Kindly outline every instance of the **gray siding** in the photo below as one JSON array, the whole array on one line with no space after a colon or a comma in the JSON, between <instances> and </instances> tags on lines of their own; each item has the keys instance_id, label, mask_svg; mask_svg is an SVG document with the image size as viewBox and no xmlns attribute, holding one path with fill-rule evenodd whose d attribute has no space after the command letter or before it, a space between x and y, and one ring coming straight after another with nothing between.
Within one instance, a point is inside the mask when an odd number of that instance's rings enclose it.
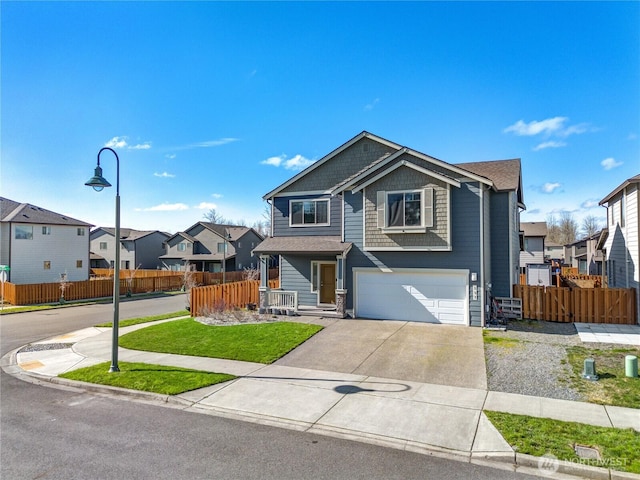
<instances>
[{"instance_id":1,"label":"gray siding","mask_svg":"<svg viewBox=\"0 0 640 480\"><path fill-rule=\"evenodd\" d=\"M520 260L519 264L520 268L524 268L529 264L540 264L544 263L544 237L525 237L525 250L520 252L519 258Z\"/></svg>"},{"instance_id":2,"label":"gray siding","mask_svg":"<svg viewBox=\"0 0 640 480\"><path fill-rule=\"evenodd\" d=\"M161 267L161 263L159 257L165 253L163 242L169 237L164 233L157 231L138 239L135 243L135 266L142 265L141 268L146 269L156 269Z\"/></svg>"},{"instance_id":3,"label":"gray siding","mask_svg":"<svg viewBox=\"0 0 640 480\"><path fill-rule=\"evenodd\" d=\"M249 230L246 234L241 237L235 244L236 257L235 258L235 268L239 270L250 268L259 269L259 257L251 254L253 250L262 240L253 230Z\"/></svg>"},{"instance_id":4,"label":"gray siding","mask_svg":"<svg viewBox=\"0 0 640 480\"><path fill-rule=\"evenodd\" d=\"M281 256L280 261L280 278L281 284L285 290L293 290L298 292L298 301L300 305L308 305L313 306L317 305L317 292L311 292L311 261L336 261L335 257L325 256Z\"/></svg>"},{"instance_id":5,"label":"gray siding","mask_svg":"<svg viewBox=\"0 0 640 480\"><path fill-rule=\"evenodd\" d=\"M278 197L274 198L273 209L273 237L290 236L337 236L341 235L342 214L340 197L337 196L332 198L325 195L317 195L313 196L305 195L306 196L284 197ZM289 226L290 206L290 200L299 200L303 199L330 199L330 226L316 226L294 227Z\"/></svg>"},{"instance_id":6,"label":"gray siding","mask_svg":"<svg viewBox=\"0 0 640 480\"><path fill-rule=\"evenodd\" d=\"M412 252L404 251L382 252L368 252L363 250L362 201L362 195L345 192L345 240L354 244L347 258L347 272L356 267L424 268L451 269L467 269L471 272L480 273L480 229L479 216L480 208L478 184L463 183L461 188L451 188L452 230L452 252ZM480 297L474 302L470 294L470 325L481 325L481 306ZM353 308L353 275L349 274L346 276L347 300L347 308Z\"/></svg>"},{"instance_id":7,"label":"gray siding","mask_svg":"<svg viewBox=\"0 0 640 480\"><path fill-rule=\"evenodd\" d=\"M514 241L513 234L510 229L509 221L511 213L510 202L510 198L508 193L501 193L491 192L491 198L490 202L491 210L491 250L492 294L495 296L500 296L511 297L510 260L510 243L514 242L517 247L520 241L517 237ZM519 258L518 254L514 254L515 258Z\"/></svg>"}]
</instances>

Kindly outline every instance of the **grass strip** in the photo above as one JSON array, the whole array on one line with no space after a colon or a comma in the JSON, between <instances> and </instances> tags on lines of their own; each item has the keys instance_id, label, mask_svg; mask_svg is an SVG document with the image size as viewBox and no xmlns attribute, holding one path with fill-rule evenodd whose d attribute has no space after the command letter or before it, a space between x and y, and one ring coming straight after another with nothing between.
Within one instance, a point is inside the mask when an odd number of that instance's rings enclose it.
<instances>
[{"instance_id":1,"label":"grass strip","mask_svg":"<svg viewBox=\"0 0 640 480\"><path fill-rule=\"evenodd\" d=\"M190 318L155 325L135 331L120 337L120 346L128 349L196 356L228 359L269 364L281 357L321 330L322 326L311 324L284 322L249 324L226 326L217 326L205 325Z\"/></svg>"},{"instance_id":2,"label":"grass strip","mask_svg":"<svg viewBox=\"0 0 640 480\"><path fill-rule=\"evenodd\" d=\"M233 375L201 371L176 367L139 363L119 362L120 372L109 372L110 361L58 375L63 378L96 384L106 385L161 394L174 395L235 379Z\"/></svg>"},{"instance_id":3,"label":"grass strip","mask_svg":"<svg viewBox=\"0 0 640 480\"><path fill-rule=\"evenodd\" d=\"M187 316L191 314L186 310L176 312L156 315L152 316L140 317L122 320L119 321L119 327L124 327L150 322L167 319ZM114 322L107 322L96 325L96 327L106 327L111 328L113 323Z\"/></svg>"},{"instance_id":4,"label":"grass strip","mask_svg":"<svg viewBox=\"0 0 640 480\"><path fill-rule=\"evenodd\" d=\"M640 474L640 433L632 429L620 429L594 426L573 422L569 422L491 411L484 412L508 443L520 453L538 456L552 454L560 460ZM601 459L587 459L579 457L574 450L575 444L594 448L599 451Z\"/></svg>"},{"instance_id":5,"label":"grass strip","mask_svg":"<svg viewBox=\"0 0 640 480\"><path fill-rule=\"evenodd\" d=\"M590 347L576 346L567 348L567 356L574 374L571 379L571 387L585 396L588 402L600 404L636 408L640 408L640 378L625 377L625 355L634 355L640 357L640 349L627 347L605 349ZM599 381L590 381L582 378L585 358L593 358L596 366L596 372L599 377Z\"/></svg>"}]
</instances>

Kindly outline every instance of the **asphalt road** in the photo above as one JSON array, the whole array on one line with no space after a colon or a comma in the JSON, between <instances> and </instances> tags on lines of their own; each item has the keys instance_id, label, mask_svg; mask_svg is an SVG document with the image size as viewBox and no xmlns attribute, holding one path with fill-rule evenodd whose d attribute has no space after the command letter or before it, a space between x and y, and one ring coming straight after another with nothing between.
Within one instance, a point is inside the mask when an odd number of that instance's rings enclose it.
<instances>
[{"instance_id":1,"label":"asphalt road","mask_svg":"<svg viewBox=\"0 0 640 480\"><path fill-rule=\"evenodd\" d=\"M309 434L124 400L26 383L2 372L0 378L0 479L26 479L155 479L408 479L489 479L494 480L543 478L328 437ZM111 320L111 305L88 305L48 311L7 315L0 317L2 355L24 344ZM184 295L121 302L121 318L176 311L184 308Z\"/></svg>"}]
</instances>

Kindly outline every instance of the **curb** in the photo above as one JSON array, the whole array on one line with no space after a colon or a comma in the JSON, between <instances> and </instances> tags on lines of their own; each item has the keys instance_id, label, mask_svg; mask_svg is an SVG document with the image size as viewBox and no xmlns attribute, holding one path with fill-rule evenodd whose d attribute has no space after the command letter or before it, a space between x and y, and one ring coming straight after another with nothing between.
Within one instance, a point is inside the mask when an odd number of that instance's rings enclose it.
<instances>
[{"instance_id":1,"label":"curb","mask_svg":"<svg viewBox=\"0 0 640 480\"><path fill-rule=\"evenodd\" d=\"M218 408L201 408L197 403L175 395L160 394L111 386L94 384L61 378L56 376L49 376L23 370L17 363L17 355L22 346L0 357L0 366L4 372L21 380L29 383L82 393L86 392L122 400L127 399L140 402L242 421L295 430L381 446L415 453L533 475L552 478L558 473L567 478L585 478L597 480L640 480L640 474L637 474L561 460L552 455L546 455L541 457L515 452L511 454L502 452L464 452L405 440L317 425L304 424L275 417L266 417Z\"/></svg>"}]
</instances>

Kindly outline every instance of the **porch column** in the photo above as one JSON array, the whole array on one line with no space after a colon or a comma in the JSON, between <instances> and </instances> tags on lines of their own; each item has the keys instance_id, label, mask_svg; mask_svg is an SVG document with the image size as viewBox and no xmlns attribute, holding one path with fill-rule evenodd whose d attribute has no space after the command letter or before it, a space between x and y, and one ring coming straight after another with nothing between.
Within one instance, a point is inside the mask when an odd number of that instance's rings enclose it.
<instances>
[{"instance_id":1,"label":"porch column","mask_svg":"<svg viewBox=\"0 0 640 480\"><path fill-rule=\"evenodd\" d=\"M268 304L269 278L268 279L269 271L269 255L265 255L261 254L259 258L260 258L260 275L259 298L259 313L263 314L267 312Z\"/></svg>"},{"instance_id":2,"label":"porch column","mask_svg":"<svg viewBox=\"0 0 640 480\"><path fill-rule=\"evenodd\" d=\"M346 300L347 290L344 288L345 284L344 278L345 274L346 260L346 255L341 254L336 257L337 261L337 269L336 274L337 278L336 291L336 313L342 318L346 318Z\"/></svg>"}]
</instances>

